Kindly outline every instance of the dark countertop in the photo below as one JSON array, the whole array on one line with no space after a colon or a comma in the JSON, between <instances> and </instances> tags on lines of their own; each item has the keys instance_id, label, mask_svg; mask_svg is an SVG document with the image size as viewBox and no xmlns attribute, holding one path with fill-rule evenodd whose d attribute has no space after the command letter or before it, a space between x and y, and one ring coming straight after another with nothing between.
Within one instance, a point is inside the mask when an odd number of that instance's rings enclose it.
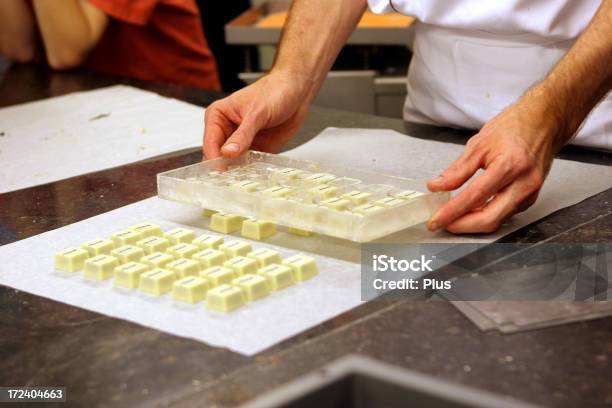
<instances>
[{"instance_id":1,"label":"dark countertop","mask_svg":"<svg viewBox=\"0 0 612 408\"><path fill-rule=\"evenodd\" d=\"M449 303L437 301L371 301L250 358L228 351L0 286L0 386L67 385L69 402L77 406L141 406L162 405L201 406L236 405L344 355L358 353L441 378L549 406L612 406L612 317L509 335L480 331ZM5 244L90 217L156 194L155 174L201 160L198 152L135 164L0 195L0 244ZM0 107L61 94L123 82L205 106L220 95L180 87L95 77L79 72L53 74L31 66L12 67L0 82ZM612 189L557 212L504 238L503 242L612 242ZM292 145L302 143L328 126L387 128L407 132L403 121L330 110L314 107ZM410 134L458 143L465 142L466 133L428 127L410 126ZM562 153L563 158L611 165L612 156L571 147Z\"/></svg>"}]
</instances>

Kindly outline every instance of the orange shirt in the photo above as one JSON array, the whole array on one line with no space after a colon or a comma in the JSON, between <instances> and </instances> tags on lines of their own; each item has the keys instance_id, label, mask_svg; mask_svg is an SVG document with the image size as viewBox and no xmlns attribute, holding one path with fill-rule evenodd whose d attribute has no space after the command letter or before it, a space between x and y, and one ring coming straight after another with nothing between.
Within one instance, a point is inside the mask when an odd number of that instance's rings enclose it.
<instances>
[{"instance_id":1,"label":"orange shirt","mask_svg":"<svg viewBox=\"0 0 612 408\"><path fill-rule=\"evenodd\" d=\"M110 20L104 35L83 64L86 69L106 74L131 77L148 80L180 84L218 91L221 89L214 57L207 44L201 25L199 10L194 0L89 0L89 2L109 16Z\"/></svg>"}]
</instances>

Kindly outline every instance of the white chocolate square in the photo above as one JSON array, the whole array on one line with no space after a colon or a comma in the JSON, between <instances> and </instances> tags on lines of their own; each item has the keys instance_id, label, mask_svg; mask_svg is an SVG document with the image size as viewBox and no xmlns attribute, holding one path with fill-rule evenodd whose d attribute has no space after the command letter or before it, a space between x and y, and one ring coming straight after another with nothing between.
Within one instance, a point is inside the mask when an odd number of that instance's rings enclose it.
<instances>
[{"instance_id":1,"label":"white chocolate square","mask_svg":"<svg viewBox=\"0 0 612 408\"><path fill-rule=\"evenodd\" d=\"M267 279L263 277L257 275L251 274L246 274L232 280L232 285L239 287L243 292L244 298L246 302L251 302L260 299L269 295L269 289Z\"/></svg>"},{"instance_id":2,"label":"white chocolate square","mask_svg":"<svg viewBox=\"0 0 612 408\"><path fill-rule=\"evenodd\" d=\"M84 268L84 273L86 277L97 280L104 280L108 279L112 277L114 273L114 269L119 265L119 261L114 257L106 254L102 254L91 258L85 261Z\"/></svg>"},{"instance_id":3,"label":"white chocolate square","mask_svg":"<svg viewBox=\"0 0 612 408\"><path fill-rule=\"evenodd\" d=\"M378 205L372 204L363 204L365 205L358 206L353 208L351 212L364 216L370 215L381 211L384 210L384 207Z\"/></svg>"},{"instance_id":4,"label":"white chocolate square","mask_svg":"<svg viewBox=\"0 0 612 408\"><path fill-rule=\"evenodd\" d=\"M334 198L327 199L320 202L319 204L324 207L332 209L338 211L343 211L347 209L351 203L349 200L342 198L338 197L334 197Z\"/></svg>"},{"instance_id":5,"label":"white chocolate square","mask_svg":"<svg viewBox=\"0 0 612 408\"><path fill-rule=\"evenodd\" d=\"M192 230L178 227L180 228L175 228L169 231L164 234L165 238L172 244L186 243L190 243L196 238L195 234Z\"/></svg>"},{"instance_id":6,"label":"white chocolate square","mask_svg":"<svg viewBox=\"0 0 612 408\"><path fill-rule=\"evenodd\" d=\"M261 240L270 237L276 233L276 225L269 221L256 220L252 219L243 220L241 234L243 237L250 238L256 240Z\"/></svg>"},{"instance_id":7,"label":"white chocolate square","mask_svg":"<svg viewBox=\"0 0 612 408\"><path fill-rule=\"evenodd\" d=\"M214 266L216 267L209 268L202 271L198 276L205 278L209 283L211 287L216 287L225 284L229 284L236 276L232 269L221 266Z\"/></svg>"},{"instance_id":8,"label":"white chocolate square","mask_svg":"<svg viewBox=\"0 0 612 408\"><path fill-rule=\"evenodd\" d=\"M158 236L150 236L137 242L137 245L142 248L145 254L150 254L154 252L165 252L170 245L169 241L165 238Z\"/></svg>"},{"instance_id":9,"label":"white chocolate square","mask_svg":"<svg viewBox=\"0 0 612 408\"><path fill-rule=\"evenodd\" d=\"M233 188L246 192L254 192L258 190L261 186L258 182L251 180L243 180L232 185Z\"/></svg>"},{"instance_id":10,"label":"white chocolate square","mask_svg":"<svg viewBox=\"0 0 612 408\"><path fill-rule=\"evenodd\" d=\"M111 251L111 255L118 259L119 263L122 264L129 262L137 262L145 255L143 249L134 245L123 245Z\"/></svg>"},{"instance_id":11,"label":"white chocolate square","mask_svg":"<svg viewBox=\"0 0 612 408\"><path fill-rule=\"evenodd\" d=\"M273 171L271 175L271 179L275 184L283 183L287 183L291 181L297 180L303 173L303 171L298 169L292 168L284 168L279 170Z\"/></svg>"},{"instance_id":12,"label":"white chocolate square","mask_svg":"<svg viewBox=\"0 0 612 408\"><path fill-rule=\"evenodd\" d=\"M203 209L202 211L202 215L206 217L210 217L214 214L218 212L217 211L209 209Z\"/></svg>"},{"instance_id":13,"label":"white chocolate square","mask_svg":"<svg viewBox=\"0 0 612 408\"><path fill-rule=\"evenodd\" d=\"M112 234L111 238L116 248L117 247L128 245L136 245L137 242L143 238L144 238L143 234L137 231L126 229Z\"/></svg>"},{"instance_id":14,"label":"white chocolate square","mask_svg":"<svg viewBox=\"0 0 612 408\"><path fill-rule=\"evenodd\" d=\"M374 204L384 207L389 208L391 208L402 204L405 203L405 200L400 199L392 197L385 197L374 202Z\"/></svg>"},{"instance_id":15,"label":"white chocolate square","mask_svg":"<svg viewBox=\"0 0 612 408\"><path fill-rule=\"evenodd\" d=\"M267 280L269 288L273 291L277 291L287 287L294 284L293 272L287 265L272 264L258 270L258 274Z\"/></svg>"},{"instance_id":16,"label":"white chocolate square","mask_svg":"<svg viewBox=\"0 0 612 408\"><path fill-rule=\"evenodd\" d=\"M221 233L228 234L240 230L241 224L243 220L243 217L234 214L222 213L217 213L211 216L210 229Z\"/></svg>"},{"instance_id":17,"label":"white chocolate square","mask_svg":"<svg viewBox=\"0 0 612 408\"><path fill-rule=\"evenodd\" d=\"M207 294L206 305L208 310L224 313L228 313L241 307L244 303L244 296L242 290L236 286L226 285L221 285L219 287L209 290Z\"/></svg>"},{"instance_id":18,"label":"white chocolate square","mask_svg":"<svg viewBox=\"0 0 612 408\"><path fill-rule=\"evenodd\" d=\"M173 256L166 253L159 252L155 252L140 258L140 262L147 265L151 268L165 268L166 265L174 260Z\"/></svg>"},{"instance_id":19,"label":"white chocolate square","mask_svg":"<svg viewBox=\"0 0 612 408\"><path fill-rule=\"evenodd\" d=\"M56 269L68 272L74 272L82 269L86 260L88 259L89 255L85 249L77 247L73 247L62 250L55 254L55 269Z\"/></svg>"},{"instance_id":20,"label":"white chocolate square","mask_svg":"<svg viewBox=\"0 0 612 408\"><path fill-rule=\"evenodd\" d=\"M208 283L206 279L195 276L189 276L174 282L172 290L172 296L174 300L176 300L192 304L202 301L206 298L206 294L208 289Z\"/></svg>"},{"instance_id":21,"label":"white chocolate square","mask_svg":"<svg viewBox=\"0 0 612 408\"><path fill-rule=\"evenodd\" d=\"M319 274L315 259L306 255L298 254L285 259L282 263L287 266L291 268L293 275L295 281L303 281L311 278Z\"/></svg>"},{"instance_id":22,"label":"white chocolate square","mask_svg":"<svg viewBox=\"0 0 612 408\"><path fill-rule=\"evenodd\" d=\"M145 222L129 227L129 229L141 233L143 237L158 236L162 237L162 232L159 225L147 222Z\"/></svg>"},{"instance_id":23,"label":"white chocolate square","mask_svg":"<svg viewBox=\"0 0 612 408\"><path fill-rule=\"evenodd\" d=\"M219 250L211 249L207 249L198 252L193 255L192 259L198 261L203 268L209 268L215 266L219 266L223 264L227 259L224 252Z\"/></svg>"},{"instance_id":24,"label":"white chocolate square","mask_svg":"<svg viewBox=\"0 0 612 408\"><path fill-rule=\"evenodd\" d=\"M233 270L236 276L241 276L245 274L254 274L258 271L259 266L256 260L252 258L242 256L238 256L228 260L224 262L223 266Z\"/></svg>"},{"instance_id":25,"label":"white chocolate square","mask_svg":"<svg viewBox=\"0 0 612 408\"><path fill-rule=\"evenodd\" d=\"M418 197L424 195L424 193L419 192L411 190L406 190L398 193L392 194L392 196L401 199L406 200L410 200Z\"/></svg>"},{"instance_id":26,"label":"white chocolate square","mask_svg":"<svg viewBox=\"0 0 612 408\"><path fill-rule=\"evenodd\" d=\"M198 275L201 271L201 266L199 262L195 260L191 259L187 259L181 258L182 259L177 259L166 264L165 268L174 272L177 278L183 278L189 276L194 276Z\"/></svg>"},{"instance_id":27,"label":"white chocolate square","mask_svg":"<svg viewBox=\"0 0 612 408\"><path fill-rule=\"evenodd\" d=\"M292 227L288 227L287 230L287 232L291 234L300 236L304 237L308 237L314 234L313 233L313 232L308 230Z\"/></svg>"},{"instance_id":28,"label":"white chocolate square","mask_svg":"<svg viewBox=\"0 0 612 408\"><path fill-rule=\"evenodd\" d=\"M256 260L260 268L273 264L280 264L282 261L282 259L279 252L266 248L261 248L247 254L248 257Z\"/></svg>"},{"instance_id":29,"label":"white chocolate square","mask_svg":"<svg viewBox=\"0 0 612 408\"><path fill-rule=\"evenodd\" d=\"M343 198L347 199L353 203L355 205L361 205L365 204L372 195L371 193L359 191L358 190L354 190L349 192L342 195L340 196Z\"/></svg>"},{"instance_id":30,"label":"white chocolate square","mask_svg":"<svg viewBox=\"0 0 612 408\"><path fill-rule=\"evenodd\" d=\"M201 249L218 249L220 245L224 242L223 236L217 235L204 234L192 241L192 244L197 245Z\"/></svg>"},{"instance_id":31,"label":"white chocolate square","mask_svg":"<svg viewBox=\"0 0 612 408\"><path fill-rule=\"evenodd\" d=\"M334 175L327 173L315 173L303 179L304 185L308 187L309 186L314 186L322 184L326 184L338 178Z\"/></svg>"},{"instance_id":32,"label":"white chocolate square","mask_svg":"<svg viewBox=\"0 0 612 408\"><path fill-rule=\"evenodd\" d=\"M166 252L171 255L178 259L179 258L191 258L195 253L199 251L199 247L192 244L183 243L175 245L168 248Z\"/></svg>"},{"instance_id":33,"label":"white chocolate square","mask_svg":"<svg viewBox=\"0 0 612 408\"><path fill-rule=\"evenodd\" d=\"M159 268L156 268L150 271L140 274L139 289L142 292L153 295L161 295L170 292L175 279L175 274L171 271Z\"/></svg>"},{"instance_id":34,"label":"white chocolate square","mask_svg":"<svg viewBox=\"0 0 612 408\"><path fill-rule=\"evenodd\" d=\"M219 250L223 251L228 259L233 258L239 256L245 256L252 251L252 246L248 242L237 240L231 240L219 246Z\"/></svg>"},{"instance_id":35,"label":"white chocolate square","mask_svg":"<svg viewBox=\"0 0 612 408\"><path fill-rule=\"evenodd\" d=\"M122 265L117 266L114 270L114 285L121 286L127 288L137 288L139 284L141 274L150 270L147 265L137 262L129 262Z\"/></svg>"},{"instance_id":36,"label":"white chocolate square","mask_svg":"<svg viewBox=\"0 0 612 408\"><path fill-rule=\"evenodd\" d=\"M94 256L104 254L109 254L114 248L114 244L111 240L105 239L96 239L84 243L80 246L87 251L90 256Z\"/></svg>"},{"instance_id":37,"label":"white chocolate square","mask_svg":"<svg viewBox=\"0 0 612 408\"><path fill-rule=\"evenodd\" d=\"M264 190L261 193L267 196L279 198L285 197L291 193L292 193L293 189L287 187L281 186L274 186L276 187L271 187Z\"/></svg>"},{"instance_id":38,"label":"white chocolate square","mask_svg":"<svg viewBox=\"0 0 612 408\"><path fill-rule=\"evenodd\" d=\"M325 184L320 184L307 190L307 193L311 201L321 201L335 196L339 188Z\"/></svg>"}]
</instances>

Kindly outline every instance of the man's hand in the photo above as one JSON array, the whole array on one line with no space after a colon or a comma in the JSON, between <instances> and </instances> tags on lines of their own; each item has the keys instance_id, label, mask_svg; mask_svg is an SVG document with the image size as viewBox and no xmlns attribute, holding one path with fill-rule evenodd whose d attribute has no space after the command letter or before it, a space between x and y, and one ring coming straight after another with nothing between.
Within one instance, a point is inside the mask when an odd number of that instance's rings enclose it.
<instances>
[{"instance_id":1,"label":"man's hand","mask_svg":"<svg viewBox=\"0 0 612 408\"><path fill-rule=\"evenodd\" d=\"M439 178L428 183L431 191L449 191L460 187L480 169L485 169L463 191L439 209L429 221L428 226L431 231L443 228L455 233L487 233L495 231L509 217L526 209L534 203L556 153L576 132L589 113L612 88L612 0L603 0L598 11L587 28L572 47L545 79L531 89L516 103L495 117L476 135L470 139L462 156L449 167Z\"/></svg>"},{"instance_id":2,"label":"man's hand","mask_svg":"<svg viewBox=\"0 0 612 408\"><path fill-rule=\"evenodd\" d=\"M462 155L442 173L440 177L429 182L428 186L431 191L451 191L461 186L480 169L485 169L464 190L439 209L427 224L431 231L444 228L453 233L489 233L497 230L506 219L517 213L525 210L535 202L558 147L552 144L558 131L553 119L546 123L539 114L542 107L535 108L532 102L522 101L510 107L490 121L480 132L469 140Z\"/></svg>"},{"instance_id":3,"label":"man's hand","mask_svg":"<svg viewBox=\"0 0 612 408\"><path fill-rule=\"evenodd\" d=\"M208 160L222 155L226 157L236 157L250 148L256 150L276 153L295 133L303 120L308 108L307 97L309 86L307 82L282 74L276 74L272 73L227 97L214 103L206 109L205 117L204 154Z\"/></svg>"}]
</instances>

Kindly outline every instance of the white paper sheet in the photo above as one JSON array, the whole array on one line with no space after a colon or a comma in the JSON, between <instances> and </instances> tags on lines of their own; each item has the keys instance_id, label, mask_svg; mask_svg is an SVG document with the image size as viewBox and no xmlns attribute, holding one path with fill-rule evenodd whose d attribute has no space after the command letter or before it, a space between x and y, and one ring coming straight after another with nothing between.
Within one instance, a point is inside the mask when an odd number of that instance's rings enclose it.
<instances>
[{"instance_id":1,"label":"white paper sheet","mask_svg":"<svg viewBox=\"0 0 612 408\"><path fill-rule=\"evenodd\" d=\"M439 174L463 152L463 146L409 137L391 130L355 129L328 128L316 138L286 153L291 157L379 171L411 178L429 179ZM459 237L443 232L433 235L422 225L405 230L381 240L387 242L477 242L485 243L492 242L520 228L563 208L573 205L587 198L612 187L612 167L564 160L555 160L554 164L537 201L529 210L514 217L494 234L478 236L465 236Z\"/></svg>"},{"instance_id":2,"label":"white paper sheet","mask_svg":"<svg viewBox=\"0 0 612 408\"><path fill-rule=\"evenodd\" d=\"M203 108L127 86L113 86L96 90L71 94L0 109L0 160L2 167L0 174L0 193L17 190L123 165L175 152L200 148L202 144L203 126Z\"/></svg>"},{"instance_id":3,"label":"white paper sheet","mask_svg":"<svg viewBox=\"0 0 612 408\"><path fill-rule=\"evenodd\" d=\"M0 284L108 315L124 319L173 334L192 338L249 355L260 351L360 304L360 285L359 246L353 243L320 236L305 238L279 234L263 244L287 254L295 250L312 254L317 258L321 272L316 278L290 288L228 315L209 314L200 306L179 308L166 298L157 300L112 289L110 282L97 286L84 281L80 274L62 275L53 272L53 254L58 250L101 236L105 236L124 227L146 220L160 223L165 228L178 224L198 228L205 227L205 220L195 208L151 198L78 223L15 243L0 248ZM462 147L410 138L395 132L381 130L329 129L316 139L288 153L294 157L348 165L418 177L428 177L436 174L455 158ZM573 204L610 187L612 182L611 169L607 167L557 160L537 205L496 234L484 237L455 237L445 233L431 234L421 226L403 231L385 240L398 242L428 241L433 242L488 242L561 208Z\"/></svg>"}]
</instances>

